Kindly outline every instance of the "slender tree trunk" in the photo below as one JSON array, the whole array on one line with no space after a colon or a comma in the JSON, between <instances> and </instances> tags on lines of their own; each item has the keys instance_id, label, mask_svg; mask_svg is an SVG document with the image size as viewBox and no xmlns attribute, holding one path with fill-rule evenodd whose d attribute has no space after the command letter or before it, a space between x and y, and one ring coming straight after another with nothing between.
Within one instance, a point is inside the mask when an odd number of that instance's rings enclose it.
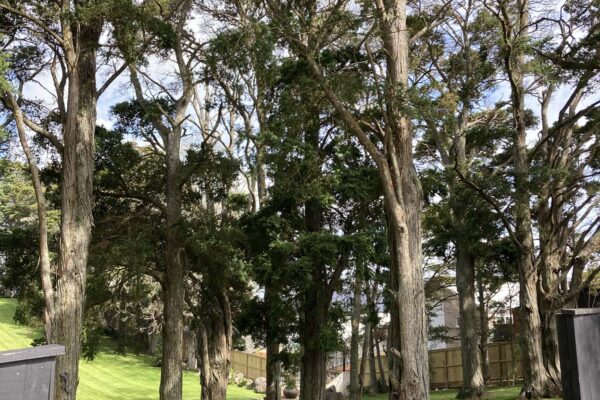
<instances>
[{"instance_id":1,"label":"slender tree trunk","mask_svg":"<svg viewBox=\"0 0 600 400\"><path fill-rule=\"evenodd\" d=\"M45 197L36 161L32 151L27 141L24 118L20 108L12 94L9 91L5 96L9 105L13 112L21 145L26 156L30 171L35 194L38 218L39 242L39 255L40 275L44 301L44 330L47 343L52 343L53 337L52 328L54 317L54 291L51 276L51 269L48 245L48 233L46 213Z\"/></svg>"},{"instance_id":2,"label":"slender tree trunk","mask_svg":"<svg viewBox=\"0 0 600 400\"><path fill-rule=\"evenodd\" d=\"M371 334L370 332L369 353L369 360L370 380L370 389L371 393L375 393L379 392L379 380L377 367L376 363L374 346L375 346L373 334L373 324L370 327Z\"/></svg>"},{"instance_id":3,"label":"slender tree trunk","mask_svg":"<svg viewBox=\"0 0 600 400\"><path fill-rule=\"evenodd\" d=\"M356 400L360 399L359 368L359 331L362 309L361 305L362 283L362 273L356 265L353 298L353 305L351 323L350 363L351 367L350 374L350 383L349 390L350 400Z\"/></svg>"},{"instance_id":4,"label":"slender tree trunk","mask_svg":"<svg viewBox=\"0 0 600 400\"><path fill-rule=\"evenodd\" d=\"M58 357L56 365L55 394L56 400L75 400L79 378L78 371L81 342L81 329L84 305L88 254L93 218L92 214L93 202L92 186L94 166L94 138L97 96L96 87L96 49L102 25L101 21L94 20L78 26L77 53L71 50L69 59L70 69L68 85L68 94L67 119L64 131L64 144L62 162L61 189L61 226L55 297L54 342L66 346L66 355Z\"/></svg>"},{"instance_id":5,"label":"slender tree trunk","mask_svg":"<svg viewBox=\"0 0 600 400\"><path fill-rule=\"evenodd\" d=\"M474 258L468 248L468 244L463 243L459 240L456 244L456 278L459 302L460 330L462 363L463 379L463 385L459 393L458 398L465 399L477 399L484 397L485 389L477 338L477 309L475 301L475 263Z\"/></svg>"},{"instance_id":6,"label":"slender tree trunk","mask_svg":"<svg viewBox=\"0 0 600 400\"><path fill-rule=\"evenodd\" d=\"M380 376L379 387L380 385L380 391L383 393L387 392L388 390L386 379L386 372L384 366L383 360L383 356L381 350L380 341L379 337L376 337L375 341L375 345L377 354L378 364Z\"/></svg>"},{"instance_id":7,"label":"slender tree trunk","mask_svg":"<svg viewBox=\"0 0 600 400\"><path fill-rule=\"evenodd\" d=\"M167 169L166 186L166 246L165 261L166 269L163 284L164 319L163 330L163 360L161 369L160 400L182 400L182 372L183 354L182 347L184 326L183 322L184 300L184 268L181 256L181 221L182 193L180 173L181 166L180 155L180 148L181 132L176 128L167 133L166 152L165 156Z\"/></svg>"},{"instance_id":8,"label":"slender tree trunk","mask_svg":"<svg viewBox=\"0 0 600 400\"><path fill-rule=\"evenodd\" d=\"M197 335L199 341L198 346L200 367L201 400L226 400L226 395L229 376L229 371L231 367L232 337L233 328L231 316L231 310L228 296L224 290L220 290L215 296L215 304L211 306L211 311L199 317L201 321L199 331Z\"/></svg>"},{"instance_id":9,"label":"slender tree trunk","mask_svg":"<svg viewBox=\"0 0 600 400\"><path fill-rule=\"evenodd\" d=\"M359 392L360 396L362 396L364 389L366 385L366 379L365 379L368 363L369 352L368 350L370 342L370 335L371 331L370 326L370 322L367 320L364 325L364 333L362 347L362 352L360 365Z\"/></svg>"},{"instance_id":10,"label":"slender tree trunk","mask_svg":"<svg viewBox=\"0 0 600 400\"><path fill-rule=\"evenodd\" d=\"M196 370L198 366L197 354L198 354L197 346L198 342L197 335L195 331L190 329L188 325L184 329L184 339L183 344L185 352L184 353L184 361L187 370Z\"/></svg>"},{"instance_id":11,"label":"slender tree trunk","mask_svg":"<svg viewBox=\"0 0 600 400\"><path fill-rule=\"evenodd\" d=\"M480 329L479 340L479 346L484 384L487 385L490 379L489 360L488 345L489 330L486 304L485 297L485 288L480 275L478 281L478 290L479 312L479 325Z\"/></svg>"}]
</instances>

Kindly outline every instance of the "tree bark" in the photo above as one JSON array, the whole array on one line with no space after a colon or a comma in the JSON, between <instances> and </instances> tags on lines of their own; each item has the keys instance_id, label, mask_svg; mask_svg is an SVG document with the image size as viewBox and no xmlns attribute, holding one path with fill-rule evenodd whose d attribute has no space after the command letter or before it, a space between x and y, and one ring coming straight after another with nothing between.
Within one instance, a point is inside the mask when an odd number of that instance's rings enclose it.
<instances>
[{"instance_id":1,"label":"tree bark","mask_svg":"<svg viewBox=\"0 0 600 400\"><path fill-rule=\"evenodd\" d=\"M277 324L273 324L272 320L274 317L271 313L268 317L266 322L267 326L266 339L267 363L267 387L266 400L279 400L281 397L281 364L279 358L279 342L276 334L273 330L277 329ZM272 303L274 294L271 285L266 285L265 290L265 301L268 310L272 310Z\"/></svg>"},{"instance_id":2,"label":"tree bark","mask_svg":"<svg viewBox=\"0 0 600 400\"><path fill-rule=\"evenodd\" d=\"M181 245L182 241L180 229L181 225L182 189L180 181L180 171L181 167L180 154L180 147L181 133L179 128L168 131L165 156L167 169L166 184L166 246L165 259L166 271L164 280L162 284L164 309L163 340L163 358L161 368L160 400L178 400L182 399L183 326L184 294L184 269L181 257Z\"/></svg>"},{"instance_id":3,"label":"tree bark","mask_svg":"<svg viewBox=\"0 0 600 400\"><path fill-rule=\"evenodd\" d=\"M458 398L465 399L475 399L482 398L485 393L485 388L481 365L480 353L478 347L477 334L477 308L475 302L475 261L473 256L470 252L467 244L459 240L456 244L456 279L459 302L459 313L460 319L459 326L461 342L462 367L463 375L463 385L459 393Z\"/></svg>"},{"instance_id":4,"label":"tree bark","mask_svg":"<svg viewBox=\"0 0 600 400\"><path fill-rule=\"evenodd\" d=\"M380 391L384 393L388 391L388 389L386 381L386 376L380 345L380 341L379 337L375 337L375 345L377 354L378 364L380 376L379 381Z\"/></svg>"},{"instance_id":5,"label":"tree bark","mask_svg":"<svg viewBox=\"0 0 600 400\"><path fill-rule=\"evenodd\" d=\"M370 333L369 352L369 368L371 373L370 376L370 389L371 393L379 393L379 380L377 367L376 363L374 346L375 346L373 334L373 327L372 323L370 327L371 335Z\"/></svg>"},{"instance_id":6,"label":"tree bark","mask_svg":"<svg viewBox=\"0 0 600 400\"><path fill-rule=\"evenodd\" d=\"M356 400L360 399L359 369L358 365L359 355L359 331L362 308L361 305L362 283L362 274L357 264L356 268L354 284L353 299L353 305L351 323L351 334L350 357L350 363L351 367L350 374L350 381L349 392L350 400Z\"/></svg>"},{"instance_id":7,"label":"tree bark","mask_svg":"<svg viewBox=\"0 0 600 400\"><path fill-rule=\"evenodd\" d=\"M387 72L385 83L387 120L386 161L390 175L390 180L385 175L383 181L388 220L390 256L390 291L395 294L395 301L391 301L390 316L389 349L400 353L390 357L390 400L429 400L429 374L427 344L427 321L425 313L425 299L421 260L421 188L413 162L412 141L413 137L409 118L403 114L400 94L407 88L409 63L409 38L406 20L406 0L395 0L386 3L379 11L379 15Z\"/></svg>"},{"instance_id":8,"label":"tree bark","mask_svg":"<svg viewBox=\"0 0 600 400\"><path fill-rule=\"evenodd\" d=\"M480 329L479 338L479 347L482 369L482 374L485 386L487 385L490 379L489 361L488 344L489 329L487 311L485 297L485 287L481 275L478 278L478 290L479 312L479 325Z\"/></svg>"},{"instance_id":9,"label":"tree bark","mask_svg":"<svg viewBox=\"0 0 600 400\"><path fill-rule=\"evenodd\" d=\"M327 97L337 112L339 117L373 159L380 175L385 199L390 251L390 278L388 289L395 297L390 306L389 360L390 364L390 399L417 400L429 400L429 374L427 344L427 324L421 258L421 188L413 162L412 135L409 118L404 115L401 92L406 89L408 81L409 55L409 40L406 22L406 0L376 1L387 71L385 82L385 109L386 119L383 149L379 148L362 128L358 119L344 104L329 84L322 68L317 62L307 43L297 43L295 33L289 37L293 47L305 58L316 79L322 86ZM275 20L283 18L281 10L272 2L268 4Z\"/></svg>"},{"instance_id":10,"label":"tree bark","mask_svg":"<svg viewBox=\"0 0 600 400\"><path fill-rule=\"evenodd\" d=\"M368 350L370 342L370 337L371 331L370 326L370 322L367 320L364 325L364 331L362 347L362 352L360 366L359 391L360 397L364 392L364 388L366 385L366 379L365 379L368 363L369 352Z\"/></svg>"},{"instance_id":11,"label":"tree bark","mask_svg":"<svg viewBox=\"0 0 600 400\"><path fill-rule=\"evenodd\" d=\"M504 61L511 87L511 98L515 125L513 141L513 157L515 196L515 235L518 246L517 263L519 275L520 293L521 343L523 356L524 374L522 394L529 395L533 398L551 397L557 393L556 388L544 367L542 351L541 323L537 295L538 273L534 260L535 254L530 207L531 197L529 185L529 164L526 140L524 70L524 52L516 50L514 55L509 52L505 57ZM518 28L520 41L528 36L527 28L529 23L529 5L528 0L524 0L519 3Z\"/></svg>"},{"instance_id":12,"label":"tree bark","mask_svg":"<svg viewBox=\"0 0 600 400\"><path fill-rule=\"evenodd\" d=\"M197 356L198 352L197 347L198 341L197 336L195 331L190 329L189 326L184 326L184 339L183 343L184 349L184 361L187 370L196 370L198 366L198 361Z\"/></svg>"},{"instance_id":13,"label":"tree bark","mask_svg":"<svg viewBox=\"0 0 600 400\"><path fill-rule=\"evenodd\" d=\"M226 292L221 288L214 297L215 304L210 304L208 308L202 310L207 312L200 317L200 325L197 336L199 341L198 345L200 368L201 400L226 400L226 395L229 376L229 371L231 367L232 337L233 328L230 303Z\"/></svg>"},{"instance_id":14,"label":"tree bark","mask_svg":"<svg viewBox=\"0 0 600 400\"><path fill-rule=\"evenodd\" d=\"M66 355L57 358L55 388L55 399L60 400L75 400L77 391L81 340L81 329L84 305L88 252L91 235L93 199L92 188L94 165L94 138L97 96L96 85L96 49L102 25L101 21L94 19L85 23L79 23L76 39L72 37L69 29L65 30L65 39L76 40L75 44L67 50L69 66L67 119L64 130L64 144L62 162L61 189L61 227L56 284L55 301L54 342L66 346Z\"/></svg>"}]
</instances>

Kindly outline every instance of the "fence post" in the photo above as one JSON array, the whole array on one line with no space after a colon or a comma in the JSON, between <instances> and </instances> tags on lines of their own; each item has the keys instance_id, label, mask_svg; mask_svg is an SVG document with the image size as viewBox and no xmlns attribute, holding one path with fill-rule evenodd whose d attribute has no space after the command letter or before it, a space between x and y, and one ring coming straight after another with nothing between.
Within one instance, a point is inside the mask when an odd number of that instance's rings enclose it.
<instances>
[{"instance_id":1,"label":"fence post","mask_svg":"<svg viewBox=\"0 0 600 400\"><path fill-rule=\"evenodd\" d=\"M245 376L248 377L249 373L249 355L250 354L246 353L246 359L245 368L246 366Z\"/></svg>"},{"instance_id":2,"label":"fence post","mask_svg":"<svg viewBox=\"0 0 600 400\"><path fill-rule=\"evenodd\" d=\"M446 388L449 388L449 379L448 354L448 349L444 349L444 353L445 363L444 365L445 369L445 374Z\"/></svg>"}]
</instances>

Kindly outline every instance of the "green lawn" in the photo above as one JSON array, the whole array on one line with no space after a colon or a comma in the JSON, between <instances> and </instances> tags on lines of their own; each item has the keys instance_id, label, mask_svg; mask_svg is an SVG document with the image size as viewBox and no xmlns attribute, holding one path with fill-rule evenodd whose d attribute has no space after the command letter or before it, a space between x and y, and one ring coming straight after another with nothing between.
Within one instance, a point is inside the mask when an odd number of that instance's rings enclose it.
<instances>
[{"instance_id":1,"label":"green lawn","mask_svg":"<svg viewBox=\"0 0 600 400\"><path fill-rule=\"evenodd\" d=\"M158 400L158 388L160 380L160 369L152 366L152 358L145 356L123 356L107 351L98 354L95 360L90 362L82 360L80 364L81 374L77 400ZM16 305L16 300L0 298L0 351L5 350L29 347L36 333L28 327L15 324L12 319ZM199 400L199 380L197 374L190 372L184 372L184 400ZM231 385L228 390L228 400L256 400L262 398L259 394Z\"/></svg>"},{"instance_id":2,"label":"green lawn","mask_svg":"<svg viewBox=\"0 0 600 400\"><path fill-rule=\"evenodd\" d=\"M152 358L147 356L122 356L110 351L104 351L99 353L93 362L81 361L81 373L78 400L156 400L158 396L158 388L160 380L160 369L152 366ZM16 306L16 300L0 298L0 351L4 350L29 347L36 334L31 328L13 323L13 317ZM190 372L184 372L184 400L199 400L199 387L197 374ZM261 395L256 394L251 391L234 386L230 386L228 390L228 400L255 400L262 399ZM515 400L518 395L519 388L492 388L490 392L489 400ZM433 391L430 400L450 400L455 398L457 392L453 390ZM388 395L368 396L372 400L386 400Z\"/></svg>"},{"instance_id":3,"label":"green lawn","mask_svg":"<svg viewBox=\"0 0 600 400\"><path fill-rule=\"evenodd\" d=\"M490 388L488 400L517 400L519 392L519 388ZM431 392L431 400L453 400L456 398L457 390L439 390ZM379 395L375 396L369 396L368 399L371 400L387 400L387 395Z\"/></svg>"}]
</instances>

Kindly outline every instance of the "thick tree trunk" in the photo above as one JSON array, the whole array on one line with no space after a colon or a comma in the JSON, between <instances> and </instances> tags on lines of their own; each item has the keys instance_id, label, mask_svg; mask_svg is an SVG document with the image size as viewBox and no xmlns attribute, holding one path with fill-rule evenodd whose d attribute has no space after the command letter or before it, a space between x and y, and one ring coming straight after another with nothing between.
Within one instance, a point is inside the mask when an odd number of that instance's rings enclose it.
<instances>
[{"instance_id":1,"label":"thick tree trunk","mask_svg":"<svg viewBox=\"0 0 600 400\"><path fill-rule=\"evenodd\" d=\"M92 186L94 166L94 132L95 128L97 95L96 88L96 48L101 28L101 22L93 21L88 24L79 26L78 37L78 53L71 53L68 87L68 96L67 119L64 131L64 144L62 162L61 189L61 226L55 297L54 343L66 346L66 355L58 357L56 365L55 391L57 400L75 400L79 379L78 370L81 341L81 328L83 315L88 254L93 218L92 214L93 202Z\"/></svg>"},{"instance_id":2,"label":"thick tree trunk","mask_svg":"<svg viewBox=\"0 0 600 400\"><path fill-rule=\"evenodd\" d=\"M362 308L361 305L362 283L362 273L357 265L356 269L353 294L353 305L351 321L351 333L350 356L350 362L351 368L350 373L349 400L356 400L360 399L359 368L358 364L359 356L359 331Z\"/></svg>"},{"instance_id":3,"label":"thick tree trunk","mask_svg":"<svg viewBox=\"0 0 600 400\"><path fill-rule=\"evenodd\" d=\"M328 303L325 297L325 290L322 286L322 282L320 268L317 267L314 273L313 282L304 295L303 316L303 322L301 330L301 340L302 346L300 400L325 400L326 370L326 354L321 345L321 334L326 322Z\"/></svg>"},{"instance_id":4,"label":"thick tree trunk","mask_svg":"<svg viewBox=\"0 0 600 400\"><path fill-rule=\"evenodd\" d=\"M459 393L458 398L465 399L475 399L482 398L485 393L484 381L481 366L480 352L478 347L477 332L478 319L477 318L477 307L475 301L475 273L474 256L469 252L468 244L458 241L456 244L456 279L459 302L460 331L463 380L463 385Z\"/></svg>"},{"instance_id":5,"label":"thick tree trunk","mask_svg":"<svg viewBox=\"0 0 600 400\"><path fill-rule=\"evenodd\" d=\"M198 345L200 368L201 400L226 400L226 395L229 376L229 371L231 367L232 337L233 328L231 316L231 310L228 296L224 290L219 290L214 297L215 304L210 304L211 310L199 317L201 322L198 333Z\"/></svg>"},{"instance_id":6,"label":"thick tree trunk","mask_svg":"<svg viewBox=\"0 0 600 400\"><path fill-rule=\"evenodd\" d=\"M279 342L275 331L278 327L276 323L273 323L275 318L274 314L270 312L266 322L267 326L266 339L267 361L267 372L266 376L267 382L267 387L266 400L279 400L281 397L281 364L279 358ZM265 286L265 301L268 310L272 310L272 303L274 299L274 294L270 284Z\"/></svg>"},{"instance_id":7,"label":"thick tree trunk","mask_svg":"<svg viewBox=\"0 0 600 400\"><path fill-rule=\"evenodd\" d=\"M53 338L54 302L54 291L51 276L51 269L48 242L48 233L46 213L45 197L36 161L32 151L27 141L24 118L22 112L13 95L8 91L5 96L8 104L12 110L14 115L20 142L27 159L30 171L35 194L38 218L39 242L39 257L40 275L44 301L44 330L47 343L52 343Z\"/></svg>"},{"instance_id":8,"label":"thick tree trunk","mask_svg":"<svg viewBox=\"0 0 600 400\"><path fill-rule=\"evenodd\" d=\"M379 149L362 128L358 121L328 84L322 69L304 43L298 49L306 59L316 78L322 85L328 98L349 130L353 133L376 163L381 178L386 206L390 252L390 281L387 289L396 296L390 306L390 327L388 351L390 366L390 400L429 400L429 372L427 346L427 325L424 288L421 260L421 188L413 162L412 145L413 138L409 118L404 115L401 92L406 89L408 81L409 55L409 40L406 19L406 0L394 0L386 2L376 2L381 35L387 68L385 98L387 121L385 128L385 137L383 149Z\"/></svg>"},{"instance_id":9,"label":"thick tree trunk","mask_svg":"<svg viewBox=\"0 0 600 400\"><path fill-rule=\"evenodd\" d=\"M409 40L406 19L406 0L395 0L386 3L385 9L379 9L384 51L387 69L386 84L386 111L389 123L387 132L386 157L387 168L380 167L383 177L384 192L387 210L390 252L390 281L389 290L396 295L390 306L389 358L390 364L390 400L429 400L429 374L427 344L427 321L425 313L425 298L421 259L421 188L413 162L412 143L413 137L409 118L403 115L400 92L406 89L408 81L409 57Z\"/></svg>"}]
</instances>

